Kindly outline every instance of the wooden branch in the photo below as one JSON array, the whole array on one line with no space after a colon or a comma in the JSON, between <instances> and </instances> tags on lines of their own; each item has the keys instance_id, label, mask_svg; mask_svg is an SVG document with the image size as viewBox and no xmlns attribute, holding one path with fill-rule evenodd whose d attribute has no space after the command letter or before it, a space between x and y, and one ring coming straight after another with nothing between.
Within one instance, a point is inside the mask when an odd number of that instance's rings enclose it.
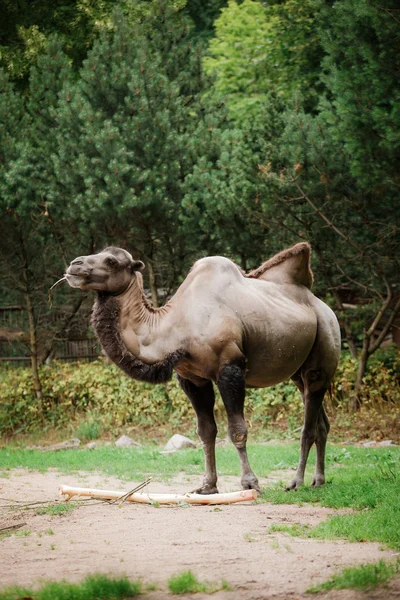
<instances>
[{"instance_id":1,"label":"wooden branch","mask_svg":"<svg viewBox=\"0 0 400 600\"><path fill-rule=\"evenodd\" d=\"M343 239L363 255L363 250L356 243L333 224L326 216L313 202L296 181L293 182L293 183L301 194L303 198L313 209L327 224L328 228L334 231Z\"/></svg>"},{"instance_id":2,"label":"wooden branch","mask_svg":"<svg viewBox=\"0 0 400 600\"><path fill-rule=\"evenodd\" d=\"M400 298L399 298L388 320L385 325L382 329L374 344L371 345L369 349L369 355L373 354L380 346L387 334L389 330L392 325L395 318L400 310ZM383 312L382 315L383 317Z\"/></svg>"},{"instance_id":3,"label":"wooden branch","mask_svg":"<svg viewBox=\"0 0 400 600\"><path fill-rule=\"evenodd\" d=\"M377 313L373 321L368 329L365 333L365 335L369 338L373 335L379 324L379 323L385 312L389 306L392 299L392 293L390 292L382 304Z\"/></svg>"},{"instance_id":4,"label":"wooden branch","mask_svg":"<svg viewBox=\"0 0 400 600\"><path fill-rule=\"evenodd\" d=\"M228 504L255 500L259 494L254 489L235 492L204 495L195 493L177 494L133 493L124 499L130 502L150 504L179 504L179 503L212 505L219 504ZM61 495L66 495L67 502L72 496L95 498L106 500L116 500L124 498L127 494L123 491L115 491L86 488L73 487L65 485L60 485L58 489Z\"/></svg>"}]
</instances>

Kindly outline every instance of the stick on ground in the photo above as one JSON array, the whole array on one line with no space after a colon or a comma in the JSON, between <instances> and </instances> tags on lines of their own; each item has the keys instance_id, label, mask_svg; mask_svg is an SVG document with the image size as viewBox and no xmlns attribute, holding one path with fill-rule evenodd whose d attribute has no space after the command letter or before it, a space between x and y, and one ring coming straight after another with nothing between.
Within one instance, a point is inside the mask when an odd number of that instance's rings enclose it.
<instances>
[{"instance_id":1,"label":"stick on ground","mask_svg":"<svg viewBox=\"0 0 400 600\"><path fill-rule=\"evenodd\" d=\"M255 500L258 494L256 490L246 490L234 492L205 495L193 493L183 494L166 494L142 493L132 493L126 497L126 492L121 491L103 490L88 488L73 487L65 485L59 485L59 491L61 495L66 495L68 500L74 496L82 497L99 498L106 500L120 499L122 496L127 501L131 502L151 504L155 503L162 504L179 504L179 503L212 505L221 504L228 504Z\"/></svg>"}]
</instances>

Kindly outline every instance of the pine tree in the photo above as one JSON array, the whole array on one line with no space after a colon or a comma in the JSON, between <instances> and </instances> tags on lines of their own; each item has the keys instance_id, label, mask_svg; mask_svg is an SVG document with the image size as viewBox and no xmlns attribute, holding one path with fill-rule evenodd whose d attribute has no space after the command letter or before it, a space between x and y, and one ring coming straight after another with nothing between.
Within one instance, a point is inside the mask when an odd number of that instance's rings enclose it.
<instances>
[{"instance_id":1,"label":"pine tree","mask_svg":"<svg viewBox=\"0 0 400 600\"><path fill-rule=\"evenodd\" d=\"M3 263L4 275L17 303L24 307L28 316L29 328L29 344L36 394L41 398L41 387L37 368L39 363L45 359L54 337L54 332L49 324L49 309L47 303L48 290L58 272L62 274L63 266L59 240L48 209L49 201L48 194L54 174L51 157L55 149L54 120L53 112L58 102L58 93L70 73L69 63L62 51L60 43L55 39L49 44L48 53L40 57L36 66L32 68L29 88L25 103L18 99L20 110L14 114L15 127L13 133L13 149L3 167L1 200L5 210L5 224L8 233L1 241L3 253L6 259Z\"/></svg>"},{"instance_id":2,"label":"pine tree","mask_svg":"<svg viewBox=\"0 0 400 600\"><path fill-rule=\"evenodd\" d=\"M201 96L208 83L201 70L201 50L191 41L189 24L165 10L159 18L146 19L139 28L133 28L120 16L114 30L101 36L85 62L77 82L66 85L62 93L58 119L59 126L58 149L56 159L57 180L63 195L71 198L70 208L83 227L90 231L96 246L111 242L125 245L144 258L149 267L150 281L153 285L153 301L157 302L152 266L167 256L170 266L168 275L180 272L192 248L192 244L180 221L184 180L200 156L208 151L209 130L216 120L205 111Z\"/></svg>"}]
</instances>

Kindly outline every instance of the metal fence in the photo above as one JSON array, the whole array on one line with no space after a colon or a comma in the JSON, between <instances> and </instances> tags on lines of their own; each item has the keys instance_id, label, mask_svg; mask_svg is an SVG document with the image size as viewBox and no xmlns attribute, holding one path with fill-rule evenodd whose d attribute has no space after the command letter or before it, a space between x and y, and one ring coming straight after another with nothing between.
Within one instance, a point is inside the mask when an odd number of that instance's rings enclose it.
<instances>
[{"instance_id":1,"label":"metal fence","mask_svg":"<svg viewBox=\"0 0 400 600\"><path fill-rule=\"evenodd\" d=\"M100 355L100 348L94 335L89 326L90 308L82 307L69 323L66 331L51 341L51 351L46 360L72 361L81 360L93 361ZM29 325L27 311L22 306L2 306L0 310L0 361L18 365L28 364L30 360L29 339ZM57 329L71 308L68 306L55 307L50 314L38 315L39 330L39 342L38 353L43 355L44 347L49 348L49 336L46 340L44 335Z\"/></svg>"}]
</instances>

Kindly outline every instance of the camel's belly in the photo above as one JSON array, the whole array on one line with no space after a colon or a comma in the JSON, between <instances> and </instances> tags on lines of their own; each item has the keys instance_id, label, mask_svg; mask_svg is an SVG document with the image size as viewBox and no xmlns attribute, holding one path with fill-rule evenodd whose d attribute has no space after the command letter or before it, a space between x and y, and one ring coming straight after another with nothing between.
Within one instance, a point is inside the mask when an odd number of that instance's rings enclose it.
<instances>
[{"instance_id":1,"label":"camel's belly","mask_svg":"<svg viewBox=\"0 0 400 600\"><path fill-rule=\"evenodd\" d=\"M266 320L263 328L259 326L258 331L248 331L245 342L245 351L247 362L246 382L249 386L258 387L266 387L274 385L291 377L304 363L312 348L317 333L317 321L313 311L305 307L304 310L294 318L290 315L280 320Z\"/></svg>"}]
</instances>

